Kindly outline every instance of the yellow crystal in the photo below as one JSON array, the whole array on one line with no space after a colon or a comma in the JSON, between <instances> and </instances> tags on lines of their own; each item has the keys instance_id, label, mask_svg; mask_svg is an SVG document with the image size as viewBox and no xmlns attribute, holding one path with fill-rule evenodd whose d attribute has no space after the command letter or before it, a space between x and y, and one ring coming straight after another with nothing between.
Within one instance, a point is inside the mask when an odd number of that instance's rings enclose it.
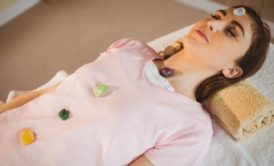
<instances>
[{"instance_id":1,"label":"yellow crystal","mask_svg":"<svg viewBox=\"0 0 274 166\"><path fill-rule=\"evenodd\" d=\"M26 129L22 129L20 132L20 141L22 146L24 146L28 145L32 143L36 140L36 135L32 130L25 128Z\"/></svg>"}]
</instances>

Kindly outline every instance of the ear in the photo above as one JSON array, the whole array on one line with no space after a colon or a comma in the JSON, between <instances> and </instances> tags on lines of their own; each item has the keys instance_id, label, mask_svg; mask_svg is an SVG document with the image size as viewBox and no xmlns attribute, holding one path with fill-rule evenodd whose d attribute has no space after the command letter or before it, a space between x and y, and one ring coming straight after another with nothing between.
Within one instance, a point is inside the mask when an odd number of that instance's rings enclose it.
<instances>
[{"instance_id":1,"label":"ear","mask_svg":"<svg viewBox=\"0 0 274 166\"><path fill-rule=\"evenodd\" d=\"M229 67L222 70L223 75L228 78L235 78L241 76L243 72L242 68L238 67L240 66L235 66L233 67Z\"/></svg>"}]
</instances>

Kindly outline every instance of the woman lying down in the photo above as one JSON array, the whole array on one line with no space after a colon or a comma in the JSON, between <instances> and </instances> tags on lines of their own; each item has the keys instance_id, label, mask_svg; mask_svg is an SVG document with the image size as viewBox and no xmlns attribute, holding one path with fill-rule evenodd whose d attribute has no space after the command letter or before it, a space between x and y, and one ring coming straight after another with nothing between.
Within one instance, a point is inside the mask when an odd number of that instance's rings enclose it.
<instances>
[{"instance_id":1,"label":"woman lying down","mask_svg":"<svg viewBox=\"0 0 274 166\"><path fill-rule=\"evenodd\" d=\"M49 88L20 96L0 107L0 165L16 166L21 165L48 166L57 165L73 166L77 165L86 166L120 166L124 165L189 166L202 165L209 148L213 132L209 113L204 109L202 103L213 94L222 89L254 74L263 64L270 39L269 31L267 26L253 9L245 6L235 6L226 10L218 10L208 18L198 21L187 35L179 40L184 44L184 48L168 58L164 59L145 43L131 38L124 38L114 43L93 62L83 65L62 82Z\"/></svg>"}]
</instances>

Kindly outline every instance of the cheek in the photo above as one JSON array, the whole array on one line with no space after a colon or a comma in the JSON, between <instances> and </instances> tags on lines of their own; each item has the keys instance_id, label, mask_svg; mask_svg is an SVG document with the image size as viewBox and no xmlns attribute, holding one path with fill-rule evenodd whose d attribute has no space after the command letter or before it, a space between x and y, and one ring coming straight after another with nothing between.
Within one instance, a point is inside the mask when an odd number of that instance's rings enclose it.
<instances>
[{"instance_id":1,"label":"cheek","mask_svg":"<svg viewBox=\"0 0 274 166\"><path fill-rule=\"evenodd\" d=\"M210 43L205 42L203 38L202 40L196 33L197 32L193 32L189 33L183 42L184 42L184 46L193 53L198 56L210 58L208 57L217 57L221 54L224 54L230 51L231 51L231 43L230 43L226 40L218 36L211 38Z\"/></svg>"},{"instance_id":2,"label":"cheek","mask_svg":"<svg viewBox=\"0 0 274 166\"><path fill-rule=\"evenodd\" d=\"M235 58L233 55L237 55L236 54L235 50L239 49L235 47L237 45L233 45L230 40L220 38L216 38L209 44L201 42L192 37L191 34L185 39L184 43L185 47L192 55L198 62L211 69L217 71L221 69L227 64L232 62Z\"/></svg>"}]
</instances>

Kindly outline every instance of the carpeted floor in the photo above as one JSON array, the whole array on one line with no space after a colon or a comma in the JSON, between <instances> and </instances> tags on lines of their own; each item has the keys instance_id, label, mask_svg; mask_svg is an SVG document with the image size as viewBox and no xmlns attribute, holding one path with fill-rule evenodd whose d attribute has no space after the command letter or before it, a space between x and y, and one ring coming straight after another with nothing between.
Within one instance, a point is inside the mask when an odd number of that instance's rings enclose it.
<instances>
[{"instance_id":1,"label":"carpeted floor","mask_svg":"<svg viewBox=\"0 0 274 166\"><path fill-rule=\"evenodd\" d=\"M35 88L49 80L57 71L63 69L71 73L79 67L84 64L92 61L112 43L117 40L126 37L132 37L147 42L193 23L208 14L203 12L170 0L115 0L111 1L105 0L57 0L49 4L41 2L9 23L0 28L0 100L5 100L7 93L11 90L29 90Z\"/></svg>"}]
</instances>

